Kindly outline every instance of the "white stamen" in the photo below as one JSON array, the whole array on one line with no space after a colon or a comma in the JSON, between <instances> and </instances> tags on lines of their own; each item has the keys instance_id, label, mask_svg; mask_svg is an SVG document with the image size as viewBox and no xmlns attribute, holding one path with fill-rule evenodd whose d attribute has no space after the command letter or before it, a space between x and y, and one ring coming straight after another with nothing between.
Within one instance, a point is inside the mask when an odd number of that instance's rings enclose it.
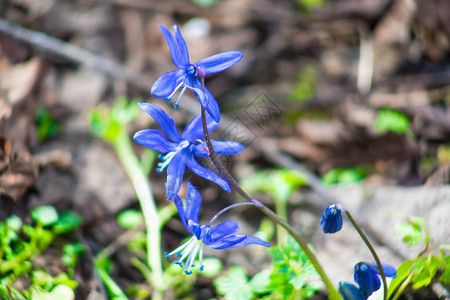
<instances>
[{"instance_id":1,"label":"white stamen","mask_svg":"<svg viewBox=\"0 0 450 300\"><path fill-rule=\"evenodd\" d=\"M176 93L179 88L183 87L184 83L182 81L173 91L169 96L164 98L167 102L168 101L172 100L173 95Z\"/></svg>"},{"instance_id":2,"label":"white stamen","mask_svg":"<svg viewBox=\"0 0 450 300\"><path fill-rule=\"evenodd\" d=\"M177 99L176 103L174 105L175 109L178 109L179 105L180 104L178 104L181 98L186 90L186 88L188 87L184 86Z\"/></svg>"}]
</instances>

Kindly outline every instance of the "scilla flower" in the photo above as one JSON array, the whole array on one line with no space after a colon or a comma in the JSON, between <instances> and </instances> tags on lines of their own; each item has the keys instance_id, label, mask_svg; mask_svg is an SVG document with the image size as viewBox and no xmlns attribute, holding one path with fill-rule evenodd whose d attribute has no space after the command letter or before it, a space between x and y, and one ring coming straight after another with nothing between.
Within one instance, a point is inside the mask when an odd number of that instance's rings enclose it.
<instances>
[{"instance_id":1,"label":"scilla flower","mask_svg":"<svg viewBox=\"0 0 450 300\"><path fill-rule=\"evenodd\" d=\"M345 300L365 300L366 298L360 290L359 288L352 284L347 282L339 282L339 291Z\"/></svg>"},{"instance_id":2,"label":"scilla flower","mask_svg":"<svg viewBox=\"0 0 450 300\"><path fill-rule=\"evenodd\" d=\"M166 193L169 200L172 200L178 192L181 186L186 166L192 171L198 175L217 184L227 191L231 191L229 184L224 179L214 172L200 164L195 157L207 157L209 154L207 147L202 139L204 136L200 115L196 116L186 127L182 135L180 135L173 119L160 108L154 104L148 103L138 103L139 107L150 115L159 124L165 135L165 137L159 130L153 129L148 129L142 130L136 133L133 138L135 142L150 149L155 150L161 153L160 157L163 161L158 164L157 172L161 172L167 167ZM234 141L221 141L211 140L216 153L220 155L231 155L239 153L244 149L244 146ZM210 132L217 128L218 124L211 119L207 113L207 126Z\"/></svg>"},{"instance_id":3,"label":"scilla flower","mask_svg":"<svg viewBox=\"0 0 450 300\"><path fill-rule=\"evenodd\" d=\"M344 211L345 213L345 207L341 204L332 204L326 208L320 220L320 224L324 233L334 233L340 230L341 230L343 222L342 216L341 212Z\"/></svg>"},{"instance_id":4,"label":"scilla flower","mask_svg":"<svg viewBox=\"0 0 450 300\"><path fill-rule=\"evenodd\" d=\"M220 72L230 68L241 60L243 55L239 52L233 51L217 54L201 60L193 64L190 63L188 49L179 29L175 24L173 27L173 36L167 28L162 25L158 25L164 36L168 44L172 60L178 70L168 72L159 77L152 87L150 92L153 96L167 100L171 100L176 91L182 87L182 91L173 107L178 108L178 103L187 87L194 92L201 104L211 116L214 121L218 122L220 118L220 113L218 105L212 94L205 88L202 93L201 83L198 78L199 74L203 76Z\"/></svg>"},{"instance_id":5,"label":"scilla flower","mask_svg":"<svg viewBox=\"0 0 450 300\"><path fill-rule=\"evenodd\" d=\"M174 254L179 258L175 263L183 267L184 274L192 274L191 268L194 267L194 262L197 256L199 256L200 272L203 268L202 262L203 258L203 246L206 245L214 249L221 250L221 249L241 247L248 245L255 244L270 247L270 244L256 237L239 234L235 234L239 229L238 223L231 221L227 221L219 224L213 227L211 225L217 217L225 211L234 206L250 203L243 203L235 204L224 209L214 216L207 225L199 225L198 220L202 199L200 194L194 186L189 182L187 182L188 189L185 204L182 201L176 194L174 201L179 213L182 222L189 232L193 234L191 238L186 242L173 251L165 254L167 258Z\"/></svg>"},{"instance_id":6,"label":"scilla flower","mask_svg":"<svg viewBox=\"0 0 450 300\"><path fill-rule=\"evenodd\" d=\"M358 284L362 293L368 298L371 294L379 289L381 285L380 274L376 264L377 263L371 264L360 262L355 265L354 270L354 279ZM388 264L382 264L383 270L386 277L390 277L395 278L396 276L396 269L392 266Z\"/></svg>"}]
</instances>

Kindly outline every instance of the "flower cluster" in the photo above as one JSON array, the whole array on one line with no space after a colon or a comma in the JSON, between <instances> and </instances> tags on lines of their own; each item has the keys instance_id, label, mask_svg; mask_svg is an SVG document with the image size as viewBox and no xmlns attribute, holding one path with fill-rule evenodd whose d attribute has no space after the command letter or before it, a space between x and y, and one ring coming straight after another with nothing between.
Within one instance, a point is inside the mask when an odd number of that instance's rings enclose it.
<instances>
[{"instance_id":1,"label":"flower cluster","mask_svg":"<svg viewBox=\"0 0 450 300\"><path fill-rule=\"evenodd\" d=\"M229 193L231 189L229 183L218 174L200 164L196 159L210 156L210 152L204 139L204 132L201 113L193 118L187 125L181 135L172 117L156 105L149 103L138 103L139 107L153 118L160 127L162 132L156 129L147 129L137 132L134 137L134 141L145 147L159 152L161 161L158 165L157 171L162 172L167 169L166 190L167 200L173 200L179 213L181 220L186 228L192 235L188 241L165 256L169 257L174 254L179 258L175 263L181 266L185 274L191 274L195 259L199 256L200 270L202 270L203 246L206 245L214 249L222 249L240 247L253 244L269 247L269 243L255 237L235 233L240 229L237 223L232 221L227 221L211 227L214 220L231 206L224 209L214 216L207 225L199 225L199 216L202 200L200 193L191 183L187 181L187 195L184 203L178 195L182 184L186 167L199 176L215 183ZM242 59L242 54L236 51L220 53L191 64L186 43L177 25L173 26L173 34L164 26L158 25L164 36L169 47L172 60L178 70L167 72L157 79L151 89L151 95L170 101L179 88L181 91L174 106L177 110L181 98L187 88L192 90L202 106L206 111L206 127L209 133L218 128L220 117L219 106L210 91L204 87L204 77L230 68ZM232 155L237 154L244 150L244 146L234 141L226 141L210 140L215 153L219 155Z\"/></svg>"},{"instance_id":2,"label":"flower cluster","mask_svg":"<svg viewBox=\"0 0 450 300\"><path fill-rule=\"evenodd\" d=\"M354 278L355 282L359 285L359 287L347 282L339 282L339 290L343 296L345 300L351 300L366 299L381 287L380 274L376 263L369 264L369 263L360 262L355 265L354 270ZM386 264L381 264L386 277L396 278L396 269L392 265Z\"/></svg>"},{"instance_id":3,"label":"flower cluster","mask_svg":"<svg viewBox=\"0 0 450 300\"><path fill-rule=\"evenodd\" d=\"M370 295L381 287L380 272L376 263L368 264L370 263L358 262L354 268L354 280L359 286L359 287L347 282L339 282L339 290L345 300L352 300L367 299ZM343 223L342 212L346 212L346 208L341 204L332 204L326 208L320 220L320 224L324 233L335 233L341 230ZM392 266L388 264L382 264L382 268L386 277L396 277L396 269Z\"/></svg>"}]
</instances>

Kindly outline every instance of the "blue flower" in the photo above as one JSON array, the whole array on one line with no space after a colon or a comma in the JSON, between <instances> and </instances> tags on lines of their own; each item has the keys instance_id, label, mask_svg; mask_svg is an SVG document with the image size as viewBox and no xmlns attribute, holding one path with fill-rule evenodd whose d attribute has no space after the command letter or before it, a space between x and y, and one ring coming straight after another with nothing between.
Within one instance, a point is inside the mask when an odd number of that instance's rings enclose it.
<instances>
[{"instance_id":1,"label":"blue flower","mask_svg":"<svg viewBox=\"0 0 450 300\"><path fill-rule=\"evenodd\" d=\"M239 234L235 234L239 229L238 223L231 221L227 221L211 227L211 221L206 225L199 225L198 220L202 199L200 194L196 188L189 182L187 182L188 189L185 204L181 200L178 195L175 196L174 201L179 213L181 219L184 225L193 236L186 242L170 253L165 253L167 258L174 254L180 258L175 263L183 267L183 261L184 263L183 273L188 274L192 274L191 268L194 267L194 261L199 255L200 272L203 268L202 262L203 256L203 246L206 245L214 249L221 250L221 249L241 247L248 245L255 244L270 247L270 244L256 237ZM216 216L210 220L215 220Z\"/></svg>"},{"instance_id":2,"label":"blue flower","mask_svg":"<svg viewBox=\"0 0 450 300\"><path fill-rule=\"evenodd\" d=\"M358 288L354 285L350 283L346 282L339 282L339 291L345 300L365 300L366 298Z\"/></svg>"},{"instance_id":3,"label":"blue flower","mask_svg":"<svg viewBox=\"0 0 450 300\"><path fill-rule=\"evenodd\" d=\"M363 294L368 298L373 292L378 290L381 286L381 282L379 276L380 274L376 263L372 265L367 263L360 262L355 265L354 270L354 279L358 284ZM396 269L392 266L388 264L382 264L383 270L386 277L391 277L396 278Z\"/></svg>"},{"instance_id":4,"label":"blue flower","mask_svg":"<svg viewBox=\"0 0 450 300\"><path fill-rule=\"evenodd\" d=\"M231 67L240 61L243 55L239 52L233 51L217 54L201 60L193 64L190 63L188 49L179 29L175 24L173 27L173 36L166 27L162 25L158 25L164 36L168 44L172 60L178 70L168 72L159 77L152 87L150 92L153 96L170 101L175 92L180 88L182 89L177 101L174 105L176 109L180 99L186 88L191 89L197 97L201 104L217 123L220 119L220 113L218 104L212 94L206 89L202 92L200 79L199 81L198 76L200 71L203 75L207 75L217 73L225 70Z\"/></svg>"},{"instance_id":5,"label":"blue flower","mask_svg":"<svg viewBox=\"0 0 450 300\"><path fill-rule=\"evenodd\" d=\"M165 137L159 130L153 129L148 129L142 130L136 133L133 138L135 142L150 149L158 151L162 160L158 165L157 171L161 172L167 167L166 193L169 200L172 200L179 191L181 186L186 166L192 171L198 175L217 184L227 191L231 192L228 182L214 172L200 164L194 157L209 157L209 152L207 146L203 140L204 136L202 125L201 115L197 115L186 127L182 135L180 135L173 119L160 108L154 104L148 103L138 103L139 107L153 117L163 130ZM233 155L241 152L245 146L233 141L223 141L211 140L213 146L217 154L222 155ZM210 132L217 128L218 124L207 114L207 126Z\"/></svg>"},{"instance_id":6,"label":"blue flower","mask_svg":"<svg viewBox=\"0 0 450 300\"><path fill-rule=\"evenodd\" d=\"M324 233L334 233L340 230L341 230L343 222L342 216L341 212L346 210L345 209L342 204L333 204L329 206L328 206L321 217L320 222L320 224Z\"/></svg>"}]
</instances>

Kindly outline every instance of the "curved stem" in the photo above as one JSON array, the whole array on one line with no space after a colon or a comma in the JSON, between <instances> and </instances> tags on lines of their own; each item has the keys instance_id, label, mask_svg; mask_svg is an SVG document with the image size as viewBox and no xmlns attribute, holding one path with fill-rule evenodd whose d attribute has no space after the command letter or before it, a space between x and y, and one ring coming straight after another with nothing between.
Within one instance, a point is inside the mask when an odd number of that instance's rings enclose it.
<instances>
[{"instance_id":1,"label":"curved stem","mask_svg":"<svg viewBox=\"0 0 450 300\"><path fill-rule=\"evenodd\" d=\"M353 218L347 209L345 212L348 218L368 248L375 260L377 264L377 267L379 271L382 278L383 285L384 291L384 300L387 300L388 291L387 286L386 277L380 260L375 250L366 236Z\"/></svg>"},{"instance_id":2,"label":"curved stem","mask_svg":"<svg viewBox=\"0 0 450 300\"><path fill-rule=\"evenodd\" d=\"M314 267L324 283L329 293L329 299L341 299L339 294L324 271L317 258L304 240L288 223L269 208L246 193L239 185L225 167L224 167L216 154L211 142L207 126L206 117L206 109L202 106L201 110L202 120L202 124L207 145L210 152L210 156L219 173L227 180L233 189L237 192L245 199L251 202L253 202L256 207L274 222L284 228L298 243ZM204 77L201 77L202 89L204 92Z\"/></svg>"},{"instance_id":3,"label":"curved stem","mask_svg":"<svg viewBox=\"0 0 450 300\"><path fill-rule=\"evenodd\" d=\"M130 140L126 132L121 129L119 136L112 142L120 161L124 167L126 173L130 178L135 189L139 200L144 217L147 234L147 262L152 272L152 282L155 292L152 299L163 299L163 293L167 287L163 277L163 273L161 247L160 221L151 189L150 184L142 170L136 157L134 154Z\"/></svg>"},{"instance_id":4,"label":"curved stem","mask_svg":"<svg viewBox=\"0 0 450 300\"><path fill-rule=\"evenodd\" d=\"M236 203L228 206L224 208L216 214L213 217L210 221L209 220L208 226L212 226L211 225L219 216L232 208L239 206L246 205L255 205L255 203L253 202L239 202L241 203Z\"/></svg>"}]
</instances>

